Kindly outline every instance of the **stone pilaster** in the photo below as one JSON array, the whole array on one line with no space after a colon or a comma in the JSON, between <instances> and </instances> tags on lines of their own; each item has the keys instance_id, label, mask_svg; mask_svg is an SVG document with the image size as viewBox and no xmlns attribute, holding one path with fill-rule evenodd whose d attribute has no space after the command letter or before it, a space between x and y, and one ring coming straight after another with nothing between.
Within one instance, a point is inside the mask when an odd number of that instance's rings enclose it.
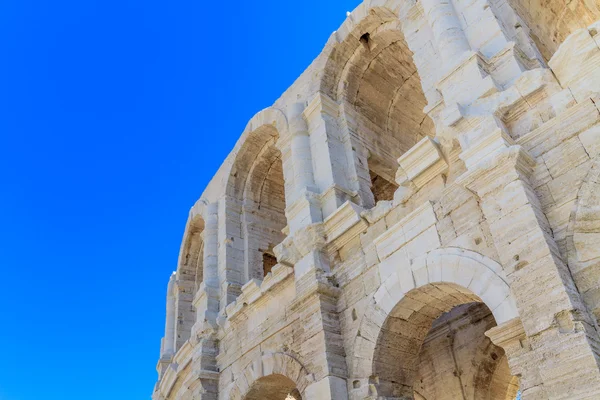
<instances>
[{"instance_id":1,"label":"stone pilaster","mask_svg":"<svg viewBox=\"0 0 600 400\"><path fill-rule=\"evenodd\" d=\"M336 307L340 291L327 273L329 269L329 263L326 256L318 250L313 250L304 256L296 265L296 284L297 296L295 302L289 309L300 318L302 328L295 332L294 342L304 343L301 349L302 359L310 360L309 370L314 374L314 382L305 389L304 397L308 400L342 400L347 399L347 369L339 319Z\"/></svg>"},{"instance_id":2,"label":"stone pilaster","mask_svg":"<svg viewBox=\"0 0 600 400\"><path fill-rule=\"evenodd\" d=\"M310 134L302 113L304 112L304 104L296 103L291 108L289 118L290 132L288 136L280 139L278 145L283 155L284 171L286 186L286 217L288 222L289 234L293 235L298 230L308 225L322 221L322 215L319 191L315 184L314 163L312 155Z\"/></svg>"},{"instance_id":3,"label":"stone pilaster","mask_svg":"<svg viewBox=\"0 0 600 400\"><path fill-rule=\"evenodd\" d=\"M242 207L237 200L228 196L224 196L219 200L218 213L218 281L220 297L219 305L220 311L223 311L228 304L235 300L240 293L244 278L244 265L245 263L243 234L241 230L242 225L241 221L242 211Z\"/></svg>"},{"instance_id":4,"label":"stone pilaster","mask_svg":"<svg viewBox=\"0 0 600 400\"><path fill-rule=\"evenodd\" d=\"M488 143L487 148L480 148L478 153L488 155L473 162L469 150L463 145L463 156L469 169L459 180L467 188L478 195L503 267L515 298L525 333L537 358L541 384L523 388L531 394L529 398L541 398L536 393L543 391L551 398L559 398L567 393L576 398L583 396L600 397L600 371L598 365L598 339L592 320L584 306L567 267L561 258L546 217L543 213L538 199L529 182L535 163L521 147L514 145L504 136L490 134L492 139L480 143ZM537 380L527 377L523 380L536 385Z\"/></svg>"},{"instance_id":5,"label":"stone pilaster","mask_svg":"<svg viewBox=\"0 0 600 400\"><path fill-rule=\"evenodd\" d=\"M195 296L193 304L196 310L196 321L192 329L192 337L194 337L208 327L216 327L216 321L219 311L219 284L218 253L219 249L218 242L218 203L208 204L206 209L204 233L203 272L203 282L201 283Z\"/></svg>"},{"instance_id":6,"label":"stone pilaster","mask_svg":"<svg viewBox=\"0 0 600 400\"><path fill-rule=\"evenodd\" d=\"M174 295L176 275L174 272L169 280L167 291L166 319L165 324L165 332L161 348L161 358L171 358L175 352L175 330L176 314L175 293Z\"/></svg>"},{"instance_id":7,"label":"stone pilaster","mask_svg":"<svg viewBox=\"0 0 600 400\"><path fill-rule=\"evenodd\" d=\"M340 114L339 123L342 135L345 139L345 151L350 169L348 175L351 180L351 185L353 189L357 191L358 195L355 202L364 208L369 209L375 206L375 199L372 190L369 159L370 153L364 144L360 137L359 129L357 121L360 118L353 106L345 101L343 101L339 108Z\"/></svg>"},{"instance_id":8,"label":"stone pilaster","mask_svg":"<svg viewBox=\"0 0 600 400\"><path fill-rule=\"evenodd\" d=\"M339 106L335 101L319 92L308 105L303 114L308 127L313 165L315 184L320 194L323 219L332 213L347 200L356 200L358 193L353 183L357 182L355 171L350 167L348 150L351 146L349 139L339 125L338 119L339 115Z\"/></svg>"},{"instance_id":9,"label":"stone pilaster","mask_svg":"<svg viewBox=\"0 0 600 400\"><path fill-rule=\"evenodd\" d=\"M207 332L199 337L192 360L193 366L188 388L192 394L192 399L196 400L218 400L218 387L219 373L216 361L216 356L218 352L218 346L213 333Z\"/></svg>"},{"instance_id":10,"label":"stone pilaster","mask_svg":"<svg viewBox=\"0 0 600 400\"><path fill-rule=\"evenodd\" d=\"M433 32L437 47L443 60L446 65L452 64L459 60L464 53L471 50L469 43L463 30L451 0L423 0L422 5L429 24Z\"/></svg>"}]
</instances>

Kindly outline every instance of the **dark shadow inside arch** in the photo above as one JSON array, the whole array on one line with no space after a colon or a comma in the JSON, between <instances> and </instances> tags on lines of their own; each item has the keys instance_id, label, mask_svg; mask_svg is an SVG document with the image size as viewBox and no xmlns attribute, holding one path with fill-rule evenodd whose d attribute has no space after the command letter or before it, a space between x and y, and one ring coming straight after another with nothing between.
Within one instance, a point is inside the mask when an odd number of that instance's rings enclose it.
<instances>
[{"instance_id":1,"label":"dark shadow inside arch","mask_svg":"<svg viewBox=\"0 0 600 400\"><path fill-rule=\"evenodd\" d=\"M382 399L465 399L513 400L518 390L518 381L511 375L503 349L494 345L484 334L497 324L490 310L478 297L468 290L453 284L444 283L427 285L411 291L399 302L386 319L379 335L373 361L373 374L371 381L377 393L370 393Z\"/></svg>"},{"instance_id":2,"label":"dark shadow inside arch","mask_svg":"<svg viewBox=\"0 0 600 400\"><path fill-rule=\"evenodd\" d=\"M398 166L397 159L426 136L435 136L435 128L433 122L424 112L427 102L417 68L400 27L400 23L395 15L386 9L375 8L333 52L326 68L326 73L331 75L330 83L326 77L323 91L331 90L329 95L344 106L345 117L356 123L351 133L359 169L366 165L365 171L357 171L362 184L370 189L373 198L363 198L364 205L368 207L381 200L392 200L397 186L395 177Z\"/></svg>"},{"instance_id":3,"label":"dark shadow inside arch","mask_svg":"<svg viewBox=\"0 0 600 400\"><path fill-rule=\"evenodd\" d=\"M282 375L272 374L261 378L252 384L252 385L244 400L302 400L302 396L296 388L296 384L290 379Z\"/></svg>"},{"instance_id":4,"label":"dark shadow inside arch","mask_svg":"<svg viewBox=\"0 0 600 400\"><path fill-rule=\"evenodd\" d=\"M183 243L181 249L176 278L176 318L174 330L175 330L176 347L175 351L179 350L183 344L191 337L191 329L196 320L196 313L193 303L194 298L204 278L203 274L204 256L204 221L200 216L196 216L195 218L189 221Z\"/></svg>"},{"instance_id":5,"label":"dark shadow inside arch","mask_svg":"<svg viewBox=\"0 0 600 400\"><path fill-rule=\"evenodd\" d=\"M254 161L249 167L249 172L243 195L243 217L242 221L245 238L246 264L248 279L263 279L278 262L272 249L285 239L285 229L287 225L287 220L285 214L285 185L283 173L282 155L276 144L277 136L270 140L261 148Z\"/></svg>"},{"instance_id":6,"label":"dark shadow inside arch","mask_svg":"<svg viewBox=\"0 0 600 400\"><path fill-rule=\"evenodd\" d=\"M272 250L285 239L287 222L285 211L286 205L282 155L277 145L279 133L275 125L267 124L259 127L248 134L236 158L231 170L226 194L232 197L232 204L227 214L232 240L241 239L242 245L236 245L236 260L241 286L252 279L262 280L271 270L277 261Z\"/></svg>"}]
</instances>

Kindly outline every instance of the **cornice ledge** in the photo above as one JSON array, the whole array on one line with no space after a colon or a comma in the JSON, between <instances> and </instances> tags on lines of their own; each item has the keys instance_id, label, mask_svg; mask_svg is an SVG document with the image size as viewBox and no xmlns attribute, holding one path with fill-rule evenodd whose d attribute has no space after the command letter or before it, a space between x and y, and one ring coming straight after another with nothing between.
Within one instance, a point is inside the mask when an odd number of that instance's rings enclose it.
<instances>
[{"instance_id":1,"label":"cornice ledge","mask_svg":"<svg viewBox=\"0 0 600 400\"><path fill-rule=\"evenodd\" d=\"M336 251L362 232L367 229L368 224L361 216L364 209L350 201L347 201L332 214L326 218L323 224L327 247L327 252L331 253Z\"/></svg>"},{"instance_id":2,"label":"cornice ledge","mask_svg":"<svg viewBox=\"0 0 600 400\"><path fill-rule=\"evenodd\" d=\"M517 340L522 340L526 338L525 330L521 321L520 318L514 318L485 332L485 335L497 346L504 348L510 343Z\"/></svg>"},{"instance_id":3,"label":"cornice ledge","mask_svg":"<svg viewBox=\"0 0 600 400\"><path fill-rule=\"evenodd\" d=\"M398 162L402 171L397 176L397 183L401 185L404 184L405 174L407 179L413 182L417 189L422 187L437 176L448 171L448 165L444 158L438 145L431 137L425 137L400 157Z\"/></svg>"},{"instance_id":4,"label":"cornice ledge","mask_svg":"<svg viewBox=\"0 0 600 400\"><path fill-rule=\"evenodd\" d=\"M317 115L322 114L335 118L339 117L339 107L338 103L333 100L328 96L320 92L318 92L308 104L302 114L307 124L309 124Z\"/></svg>"},{"instance_id":5,"label":"cornice ledge","mask_svg":"<svg viewBox=\"0 0 600 400\"><path fill-rule=\"evenodd\" d=\"M392 254L411 240L429 228L437 223L437 218L433 208L433 203L427 200L425 203L410 213L388 229L384 233L373 240L379 259L383 260Z\"/></svg>"},{"instance_id":6,"label":"cornice ledge","mask_svg":"<svg viewBox=\"0 0 600 400\"><path fill-rule=\"evenodd\" d=\"M502 187L516 179L522 178L526 180L532 175L536 162L520 145L514 145L498 151L491 156L484 159L457 178L456 182L476 193L481 197L486 194L500 187Z\"/></svg>"}]
</instances>

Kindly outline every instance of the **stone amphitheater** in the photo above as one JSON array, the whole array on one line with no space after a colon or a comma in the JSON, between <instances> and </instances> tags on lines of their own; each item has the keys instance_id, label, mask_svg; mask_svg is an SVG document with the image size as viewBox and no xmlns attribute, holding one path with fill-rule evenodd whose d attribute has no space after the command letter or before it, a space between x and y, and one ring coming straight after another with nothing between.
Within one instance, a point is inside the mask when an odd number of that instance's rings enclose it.
<instances>
[{"instance_id":1,"label":"stone amphitheater","mask_svg":"<svg viewBox=\"0 0 600 400\"><path fill-rule=\"evenodd\" d=\"M309 67L275 103L251 119L235 147L189 213L176 270L168 281L165 332L161 344L153 400L348 400L379 399L474 400L600 399L600 2L592 0L367 0L351 13Z\"/></svg>"}]
</instances>

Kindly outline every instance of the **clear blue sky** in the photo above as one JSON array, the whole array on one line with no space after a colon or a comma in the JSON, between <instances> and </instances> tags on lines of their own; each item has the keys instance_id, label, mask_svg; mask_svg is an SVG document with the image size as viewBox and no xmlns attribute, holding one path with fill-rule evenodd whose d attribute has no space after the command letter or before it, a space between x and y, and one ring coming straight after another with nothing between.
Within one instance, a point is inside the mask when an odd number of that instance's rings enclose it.
<instances>
[{"instance_id":1,"label":"clear blue sky","mask_svg":"<svg viewBox=\"0 0 600 400\"><path fill-rule=\"evenodd\" d=\"M149 400L156 377L155 366L164 325L165 292L167 280L175 265L187 213L234 144L250 117L271 104L317 56L332 31L336 30L359 0L230 1L166 0L7 0L0 2L0 269L0 400Z\"/></svg>"}]
</instances>

